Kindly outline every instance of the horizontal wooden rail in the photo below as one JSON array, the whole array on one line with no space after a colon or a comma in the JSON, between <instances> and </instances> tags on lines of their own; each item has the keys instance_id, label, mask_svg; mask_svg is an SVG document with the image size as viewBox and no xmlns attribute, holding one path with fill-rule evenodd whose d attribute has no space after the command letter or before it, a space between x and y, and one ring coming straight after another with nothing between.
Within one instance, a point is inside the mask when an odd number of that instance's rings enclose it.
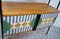
<instances>
[{"instance_id":1,"label":"horizontal wooden rail","mask_svg":"<svg viewBox=\"0 0 60 39\"><path fill-rule=\"evenodd\" d=\"M60 11L59 11L56 9L45 3L38 3L26 2L2 2L2 8L3 16L15 16L22 15L35 14L49 14L56 13L60 12Z\"/></svg>"}]
</instances>

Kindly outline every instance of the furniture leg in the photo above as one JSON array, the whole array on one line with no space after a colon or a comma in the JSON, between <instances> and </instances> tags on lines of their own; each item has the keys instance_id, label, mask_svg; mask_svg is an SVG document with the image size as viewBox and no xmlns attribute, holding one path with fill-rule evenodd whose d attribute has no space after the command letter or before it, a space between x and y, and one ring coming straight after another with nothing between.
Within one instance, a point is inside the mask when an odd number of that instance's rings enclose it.
<instances>
[{"instance_id":1,"label":"furniture leg","mask_svg":"<svg viewBox=\"0 0 60 39\"><path fill-rule=\"evenodd\" d=\"M47 35L50 29L50 26L49 26L47 31L46 34Z\"/></svg>"},{"instance_id":2,"label":"furniture leg","mask_svg":"<svg viewBox=\"0 0 60 39\"><path fill-rule=\"evenodd\" d=\"M41 14L39 15L37 15L36 18L34 25L32 29L33 31L37 29L36 28L38 24L39 20L41 16Z\"/></svg>"},{"instance_id":3,"label":"furniture leg","mask_svg":"<svg viewBox=\"0 0 60 39\"><path fill-rule=\"evenodd\" d=\"M0 4L1 8L0 6L0 11L1 23L1 27L2 39L4 39L3 27L3 21L2 10L2 5L1 7L2 2L0 0Z\"/></svg>"}]
</instances>

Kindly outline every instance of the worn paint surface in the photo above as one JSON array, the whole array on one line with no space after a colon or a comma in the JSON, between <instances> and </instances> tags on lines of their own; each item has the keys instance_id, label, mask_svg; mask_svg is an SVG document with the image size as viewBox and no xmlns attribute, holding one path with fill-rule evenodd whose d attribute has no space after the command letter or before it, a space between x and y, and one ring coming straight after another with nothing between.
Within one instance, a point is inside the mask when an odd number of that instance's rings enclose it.
<instances>
[{"instance_id":1,"label":"worn paint surface","mask_svg":"<svg viewBox=\"0 0 60 39\"><path fill-rule=\"evenodd\" d=\"M3 21L3 30L4 34L6 32L10 29L10 23L9 23L5 21Z\"/></svg>"}]
</instances>

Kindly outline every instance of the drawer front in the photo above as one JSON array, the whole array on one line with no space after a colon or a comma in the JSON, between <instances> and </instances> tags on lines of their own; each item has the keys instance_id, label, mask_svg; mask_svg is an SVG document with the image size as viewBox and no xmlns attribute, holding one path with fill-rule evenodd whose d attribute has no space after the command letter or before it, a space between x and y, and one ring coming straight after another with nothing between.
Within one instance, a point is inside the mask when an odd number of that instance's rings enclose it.
<instances>
[{"instance_id":1,"label":"drawer front","mask_svg":"<svg viewBox=\"0 0 60 39\"><path fill-rule=\"evenodd\" d=\"M4 27L4 30L5 31L4 35L6 35L18 33L27 31L32 30L32 28L30 24L32 20L36 18L36 15L23 15L19 16L3 16L3 21L5 21L9 23L10 25L6 27ZM10 29L6 30L5 29L6 28L7 28L10 27Z\"/></svg>"},{"instance_id":2,"label":"drawer front","mask_svg":"<svg viewBox=\"0 0 60 39\"><path fill-rule=\"evenodd\" d=\"M5 21L11 25L8 26L4 26L4 31L5 31L4 34L5 35L7 35L19 33L27 31L32 30L34 24L33 24L37 15L22 15L18 16L3 16L3 21ZM47 26L51 26L53 23L54 18L59 14L41 14L41 17L37 27L37 29L40 28L46 27ZM5 29L5 27L7 29L6 31ZM10 27L9 29L7 28Z\"/></svg>"},{"instance_id":3,"label":"drawer front","mask_svg":"<svg viewBox=\"0 0 60 39\"><path fill-rule=\"evenodd\" d=\"M40 24L40 21L37 27L38 28L43 28L48 26L52 26L52 25L54 21L57 17L58 14L56 13L54 14L42 14L41 16L42 22Z\"/></svg>"}]
</instances>

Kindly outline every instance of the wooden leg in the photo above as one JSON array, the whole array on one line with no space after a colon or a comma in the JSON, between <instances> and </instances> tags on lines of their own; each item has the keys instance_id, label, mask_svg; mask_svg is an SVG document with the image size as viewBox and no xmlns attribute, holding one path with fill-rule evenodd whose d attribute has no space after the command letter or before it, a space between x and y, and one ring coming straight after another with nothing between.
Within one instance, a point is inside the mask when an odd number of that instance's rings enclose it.
<instances>
[{"instance_id":1,"label":"wooden leg","mask_svg":"<svg viewBox=\"0 0 60 39\"><path fill-rule=\"evenodd\" d=\"M47 35L50 29L50 26L49 26L47 31L46 34Z\"/></svg>"},{"instance_id":2,"label":"wooden leg","mask_svg":"<svg viewBox=\"0 0 60 39\"><path fill-rule=\"evenodd\" d=\"M39 20L41 16L41 14L40 14L36 16L36 19L34 25L32 29L33 31L37 29L36 28L38 24Z\"/></svg>"}]
</instances>

